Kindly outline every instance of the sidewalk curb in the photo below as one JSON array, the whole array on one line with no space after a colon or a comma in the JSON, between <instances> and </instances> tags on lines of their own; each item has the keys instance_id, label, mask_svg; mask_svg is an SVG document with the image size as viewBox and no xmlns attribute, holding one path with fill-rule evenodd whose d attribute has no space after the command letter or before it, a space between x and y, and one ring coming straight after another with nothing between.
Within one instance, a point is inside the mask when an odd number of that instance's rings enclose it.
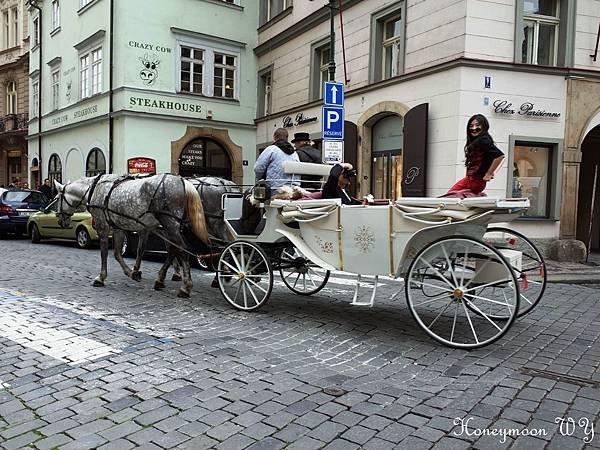
<instances>
[{"instance_id":1,"label":"sidewalk curb","mask_svg":"<svg viewBox=\"0 0 600 450\"><path fill-rule=\"evenodd\" d=\"M547 283L566 284L600 284L600 274L591 274L587 275L577 274L557 274L547 275Z\"/></svg>"}]
</instances>

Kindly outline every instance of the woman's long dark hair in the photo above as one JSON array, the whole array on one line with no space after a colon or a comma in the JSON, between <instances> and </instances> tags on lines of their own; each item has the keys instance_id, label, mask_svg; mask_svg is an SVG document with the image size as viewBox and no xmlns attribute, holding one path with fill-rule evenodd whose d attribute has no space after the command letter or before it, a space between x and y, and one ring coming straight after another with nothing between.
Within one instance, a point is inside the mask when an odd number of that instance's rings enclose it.
<instances>
[{"instance_id":1,"label":"woman's long dark hair","mask_svg":"<svg viewBox=\"0 0 600 450\"><path fill-rule=\"evenodd\" d=\"M493 141L492 137L489 134L489 121L484 115L480 114L475 114L467 120L466 133L466 143L464 148L465 158L465 166L469 165L471 153L477 145L478 141L484 137L487 137ZM478 136L474 137L469 133L469 126L473 120L477 120L481 127L482 131Z\"/></svg>"}]
</instances>

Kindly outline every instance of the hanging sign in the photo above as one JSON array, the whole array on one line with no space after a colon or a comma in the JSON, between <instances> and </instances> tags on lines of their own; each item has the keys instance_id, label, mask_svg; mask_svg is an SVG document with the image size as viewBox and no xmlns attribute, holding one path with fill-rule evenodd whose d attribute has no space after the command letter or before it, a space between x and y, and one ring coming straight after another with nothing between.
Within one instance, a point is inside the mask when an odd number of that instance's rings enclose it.
<instances>
[{"instance_id":1,"label":"hanging sign","mask_svg":"<svg viewBox=\"0 0 600 450\"><path fill-rule=\"evenodd\" d=\"M131 158L127 160L128 170L129 174L156 174L156 164L154 159L142 157L136 158Z\"/></svg>"}]
</instances>

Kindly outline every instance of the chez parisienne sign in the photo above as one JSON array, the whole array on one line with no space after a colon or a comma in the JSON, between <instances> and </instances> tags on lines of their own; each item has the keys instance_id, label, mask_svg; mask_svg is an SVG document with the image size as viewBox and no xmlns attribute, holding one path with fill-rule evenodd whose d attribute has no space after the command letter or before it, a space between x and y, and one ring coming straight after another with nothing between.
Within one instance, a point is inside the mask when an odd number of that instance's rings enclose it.
<instances>
[{"instance_id":1,"label":"chez parisienne sign","mask_svg":"<svg viewBox=\"0 0 600 450\"><path fill-rule=\"evenodd\" d=\"M512 103L507 100L495 100L492 105L494 113L515 116L536 117L561 118L561 112L551 112L541 109L536 108L535 104L531 102L523 102L518 108L514 107Z\"/></svg>"},{"instance_id":2,"label":"chez parisienne sign","mask_svg":"<svg viewBox=\"0 0 600 450\"><path fill-rule=\"evenodd\" d=\"M303 113L301 112L297 114L293 120L292 116L284 116L282 120L282 125L284 128L288 128L305 124L315 122L317 121L317 117L305 117Z\"/></svg>"}]
</instances>

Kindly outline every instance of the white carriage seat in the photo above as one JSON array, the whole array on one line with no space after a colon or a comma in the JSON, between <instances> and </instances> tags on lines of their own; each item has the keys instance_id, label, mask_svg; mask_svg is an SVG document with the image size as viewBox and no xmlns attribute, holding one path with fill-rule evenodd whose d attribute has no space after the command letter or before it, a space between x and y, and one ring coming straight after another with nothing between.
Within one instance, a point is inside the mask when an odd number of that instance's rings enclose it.
<instances>
[{"instance_id":1,"label":"white carriage seat","mask_svg":"<svg viewBox=\"0 0 600 450\"><path fill-rule=\"evenodd\" d=\"M272 200L268 206L278 208L282 219L286 223L296 220L305 220L314 219L320 216L328 214L342 204L340 198L334 198L330 199L323 199L289 200L278 199Z\"/></svg>"},{"instance_id":2,"label":"white carriage seat","mask_svg":"<svg viewBox=\"0 0 600 450\"><path fill-rule=\"evenodd\" d=\"M313 175L325 177L328 176L332 166L327 164L321 164L301 162L289 161L285 161L283 165L284 173L294 175Z\"/></svg>"}]
</instances>

